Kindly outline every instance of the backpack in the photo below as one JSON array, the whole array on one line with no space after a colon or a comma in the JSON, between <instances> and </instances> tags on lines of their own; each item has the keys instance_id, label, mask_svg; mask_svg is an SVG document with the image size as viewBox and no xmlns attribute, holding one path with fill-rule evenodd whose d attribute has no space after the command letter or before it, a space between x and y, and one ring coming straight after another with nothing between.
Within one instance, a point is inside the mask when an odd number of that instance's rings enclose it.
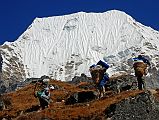
<instances>
[{"instance_id":1,"label":"backpack","mask_svg":"<svg viewBox=\"0 0 159 120\"><path fill-rule=\"evenodd\" d=\"M133 66L135 71L135 76L138 77L142 77L142 76L147 74L146 71L147 68L147 64L140 62L136 62L136 64L135 62Z\"/></svg>"},{"instance_id":2,"label":"backpack","mask_svg":"<svg viewBox=\"0 0 159 120\"><path fill-rule=\"evenodd\" d=\"M39 90L41 91L36 91L35 93L35 97L39 97L37 98L41 97L41 96L43 92L43 90Z\"/></svg>"}]
</instances>

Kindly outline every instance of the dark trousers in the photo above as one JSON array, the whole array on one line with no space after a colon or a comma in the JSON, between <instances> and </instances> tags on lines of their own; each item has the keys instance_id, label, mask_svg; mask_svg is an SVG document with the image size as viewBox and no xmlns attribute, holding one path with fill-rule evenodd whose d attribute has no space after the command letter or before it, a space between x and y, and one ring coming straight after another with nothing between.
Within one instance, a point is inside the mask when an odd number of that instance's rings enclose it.
<instances>
[{"instance_id":1,"label":"dark trousers","mask_svg":"<svg viewBox=\"0 0 159 120\"><path fill-rule=\"evenodd\" d=\"M42 110L46 108L47 107L48 107L49 102L47 100L40 98L39 97L40 106L42 109Z\"/></svg>"},{"instance_id":2,"label":"dark trousers","mask_svg":"<svg viewBox=\"0 0 159 120\"><path fill-rule=\"evenodd\" d=\"M139 90L143 90L143 87L145 90L145 83L143 78L141 77L137 77L138 84L138 88Z\"/></svg>"}]
</instances>

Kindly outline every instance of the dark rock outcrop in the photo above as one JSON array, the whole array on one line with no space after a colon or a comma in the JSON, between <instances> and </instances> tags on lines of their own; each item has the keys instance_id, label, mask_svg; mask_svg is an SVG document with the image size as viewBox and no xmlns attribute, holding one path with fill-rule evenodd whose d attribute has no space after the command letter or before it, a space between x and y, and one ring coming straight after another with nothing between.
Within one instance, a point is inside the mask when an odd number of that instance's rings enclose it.
<instances>
[{"instance_id":1,"label":"dark rock outcrop","mask_svg":"<svg viewBox=\"0 0 159 120\"><path fill-rule=\"evenodd\" d=\"M67 105L71 104L80 103L88 102L97 98L96 93L93 91L81 91L83 92L78 92L74 93L68 97L68 100L67 98L65 104Z\"/></svg>"},{"instance_id":2,"label":"dark rock outcrop","mask_svg":"<svg viewBox=\"0 0 159 120\"><path fill-rule=\"evenodd\" d=\"M76 85L80 83L81 82L85 82L92 83L93 81L88 78L85 74L81 74L81 76L76 76L71 80L73 81L68 81L68 83L75 84Z\"/></svg>"},{"instance_id":3,"label":"dark rock outcrop","mask_svg":"<svg viewBox=\"0 0 159 120\"><path fill-rule=\"evenodd\" d=\"M116 104L109 105L111 106L107 108L106 107L105 113L108 118L111 118L111 120L159 120L159 108L157 106L158 103L155 100L153 96L150 92L143 92L134 97L130 97Z\"/></svg>"},{"instance_id":4,"label":"dark rock outcrop","mask_svg":"<svg viewBox=\"0 0 159 120\"><path fill-rule=\"evenodd\" d=\"M131 75L120 75L122 76L114 77L115 78L110 78L110 82L109 80L108 83L106 85L107 88L109 88L115 92L118 93L123 92L121 91L133 90L137 89L137 81L135 76Z\"/></svg>"}]
</instances>

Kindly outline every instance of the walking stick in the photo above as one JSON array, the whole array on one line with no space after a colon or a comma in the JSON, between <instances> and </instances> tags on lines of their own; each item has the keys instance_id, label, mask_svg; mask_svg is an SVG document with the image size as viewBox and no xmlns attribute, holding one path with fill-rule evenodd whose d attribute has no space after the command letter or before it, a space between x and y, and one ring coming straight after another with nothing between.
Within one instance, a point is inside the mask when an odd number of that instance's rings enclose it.
<instances>
[{"instance_id":1,"label":"walking stick","mask_svg":"<svg viewBox=\"0 0 159 120\"><path fill-rule=\"evenodd\" d=\"M37 87L37 83L36 82L34 89L34 96L37 97L35 93L36 87Z\"/></svg>"}]
</instances>

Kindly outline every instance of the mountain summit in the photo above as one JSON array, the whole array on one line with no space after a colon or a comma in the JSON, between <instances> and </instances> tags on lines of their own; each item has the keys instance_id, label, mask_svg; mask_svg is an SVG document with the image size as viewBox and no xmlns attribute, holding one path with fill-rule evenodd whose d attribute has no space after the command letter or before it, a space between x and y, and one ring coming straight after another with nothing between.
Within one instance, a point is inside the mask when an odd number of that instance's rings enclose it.
<instances>
[{"instance_id":1,"label":"mountain summit","mask_svg":"<svg viewBox=\"0 0 159 120\"><path fill-rule=\"evenodd\" d=\"M41 77L42 75L46 75L54 79L65 81L71 80L74 76L79 75L82 73L89 75L89 66L101 60L106 61L111 67L108 71L110 75L118 71L125 71L131 73L133 72L131 62L131 58L139 54L143 54L149 59L152 64L152 68L150 72L149 76L153 76L154 80L151 85L159 86L157 81L159 62L158 64L159 57L159 53L158 49L159 43L159 32L152 29L143 25L136 21L130 16L123 12L115 10L111 10L103 13L89 13L81 12L73 14L61 16L57 16L45 18L36 18L33 22L23 34L14 42L6 42L1 46L2 68L2 80L9 80L22 81L28 78L35 77Z\"/></svg>"}]
</instances>

